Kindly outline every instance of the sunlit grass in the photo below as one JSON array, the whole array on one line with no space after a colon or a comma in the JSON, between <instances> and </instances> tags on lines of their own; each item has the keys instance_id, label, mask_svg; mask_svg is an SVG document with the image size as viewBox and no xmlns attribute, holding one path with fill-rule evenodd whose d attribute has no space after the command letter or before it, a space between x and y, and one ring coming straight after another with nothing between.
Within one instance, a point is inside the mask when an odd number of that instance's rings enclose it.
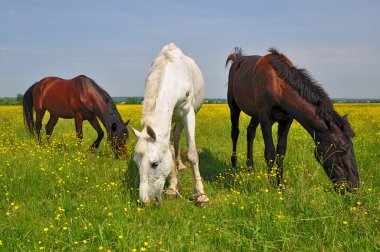
<instances>
[{"instance_id":1,"label":"sunlit grass","mask_svg":"<svg viewBox=\"0 0 380 252\"><path fill-rule=\"evenodd\" d=\"M132 133L128 145L129 156L126 160L110 159L112 152L105 140L94 153L87 149L96 137L96 133L88 123L84 123L84 140L80 143L75 136L74 121L60 119L49 143L45 140L39 146L36 139L31 139L23 125L22 110L21 106L0 106L0 251L238 251L375 251L380 249L380 205L379 200L380 178L380 125L378 121L380 114L380 104L335 104L339 113L349 115L349 119L357 135L353 140L362 185L357 193L342 195L335 193L327 176L314 159L312 139L297 122L292 125L289 135L288 149L284 164L285 191L276 190L268 181L263 154L263 139L258 128L254 146L254 158L256 169L254 173L247 172L245 167L246 153L245 129L250 119L243 114L240 121L240 135L238 145L238 170L232 170L229 163L231 151L229 112L227 104L217 105L204 105L197 116L196 140L200 155L200 169L205 182L205 190L211 200L210 208L198 208L189 201L193 188L190 166L183 157L188 169L180 175L180 191L184 197L173 200L165 199L161 207L141 207L138 201L138 171L132 160L135 141ZM141 105L123 105L118 107L124 121L131 119L131 125L140 130ZM186 153L186 142L182 139L182 152Z\"/></svg>"}]
</instances>

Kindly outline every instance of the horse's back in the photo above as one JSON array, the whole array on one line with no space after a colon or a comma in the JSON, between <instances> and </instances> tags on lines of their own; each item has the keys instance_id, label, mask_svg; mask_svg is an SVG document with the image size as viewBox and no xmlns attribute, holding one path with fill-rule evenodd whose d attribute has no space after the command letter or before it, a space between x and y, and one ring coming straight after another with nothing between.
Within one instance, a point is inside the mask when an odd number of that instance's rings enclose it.
<instances>
[{"instance_id":1,"label":"horse's back","mask_svg":"<svg viewBox=\"0 0 380 252\"><path fill-rule=\"evenodd\" d=\"M90 89L86 81L85 76L78 76L72 79L64 79L57 77L47 77L41 80L36 87L33 93L34 100L37 108L40 109L44 109L48 110L52 114L64 118L73 118L77 110L85 104L91 104L91 100L89 96L89 91Z\"/></svg>"},{"instance_id":2,"label":"horse's back","mask_svg":"<svg viewBox=\"0 0 380 252\"><path fill-rule=\"evenodd\" d=\"M199 67L193 59L187 56L186 58L188 63L190 67L192 80L193 90L194 104L193 104L195 111L198 111L202 105L204 100L204 95L205 91L204 86L204 80L203 75Z\"/></svg>"},{"instance_id":3,"label":"horse's back","mask_svg":"<svg viewBox=\"0 0 380 252\"><path fill-rule=\"evenodd\" d=\"M238 106L242 111L251 116L257 116L262 113L272 113L274 107L283 107L284 99L289 99L285 96L290 93L293 95L294 91L286 84L284 80L279 77L277 72L272 66L272 52L264 56L242 56L231 65L229 80L228 101L233 106ZM286 57L286 62L291 66L293 66L291 62Z\"/></svg>"}]
</instances>

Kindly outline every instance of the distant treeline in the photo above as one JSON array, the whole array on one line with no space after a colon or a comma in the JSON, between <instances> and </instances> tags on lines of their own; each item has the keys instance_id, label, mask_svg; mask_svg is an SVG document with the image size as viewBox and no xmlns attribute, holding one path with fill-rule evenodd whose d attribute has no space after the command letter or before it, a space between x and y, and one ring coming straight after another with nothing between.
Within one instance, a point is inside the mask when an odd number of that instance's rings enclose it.
<instances>
[{"instance_id":1,"label":"distant treeline","mask_svg":"<svg viewBox=\"0 0 380 252\"><path fill-rule=\"evenodd\" d=\"M380 99L361 99L341 98L335 98L331 100L335 103L380 103ZM143 100L143 97L113 97L112 99L114 100L115 104L141 104ZM0 98L0 105L21 105L22 103L23 95L18 93L16 97L8 97ZM206 104L223 104L227 103L227 99L217 98L206 98L204 102Z\"/></svg>"},{"instance_id":2,"label":"distant treeline","mask_svg":"<svg viewBox=\"0 0 380 252\"><path fill-rule=\"evenodd\" d=\"M113 97L115 104L141 104L143 100L143 97ZM204 101L204 103L209 104L222 104L227 103L227 101L226 99L216 98L211 98L213 99L206 98Z\"/></svg>"},{"instance_id":3,"label":"distant treeline","mask_svg":"<svg viewBox=\"0 0 380 252\"><path fill-rule=\"evenodd\" d=\"M142 97L112 97L113 101L114 99L115 104L141 104L143 99Z\"/></svg>"},{"instance_id":4,"label":"distant treeline","mask_svg":"<svg viewBox=\"0 0 380 252\"><path fill-rule=\"evenodd\" d=\"M23 96L22 94L17 94L17 96L15 97L8 97L0 98L0 105L18 105L22 104Z\"/></svg>"},{"instance_id":5,"label":"distant treeline","mask_svg":"<svg viewBox=\"0 0 380 252\"><path fill-rule=\"evenodd\" d=\"M347 98L334 98L332 99L333 103L380 103L380 99L363 99Z\"/></svg>"}]
</instances>

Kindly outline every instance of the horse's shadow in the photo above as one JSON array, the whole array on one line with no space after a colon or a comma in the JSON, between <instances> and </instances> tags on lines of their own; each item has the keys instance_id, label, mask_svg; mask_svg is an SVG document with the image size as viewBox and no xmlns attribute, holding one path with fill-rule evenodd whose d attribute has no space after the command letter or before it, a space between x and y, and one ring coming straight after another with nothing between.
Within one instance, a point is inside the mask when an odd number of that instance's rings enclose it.
<instances>
[{"instance_id":1,"label":"horse's shadow","mask_svg":"<svg viewBox=\"0 0 380 252\"><path fill-rule=\"evenodd\" d=\"M223 161L219 159L208 149L202 149L199 154L199 161L200 171L202 176L204 180L210 182L214 182L218 180L219 175L223 173L230 168L229 164L225 161Z\"/></svg>"},{"instance_id":2,"label":"horse's shadow","mask_svg":"<svg viewBox=\"0 0 380 252\"><path fill-rule=\"evenodd\" d=\"M213 154L209 149L205 149L199 154L200 162L200 171L203 178L208 183L216 185L217 187L229 189L234 186L237 174L239 174L243 171L250 172L244 168L232 168L229 157L223 160L219 159L217 155Z\"/></svg>"},{"instance_id":3,"label":"horse's shadow","mask_svg":"<svg viewBox=\"0 0 380 252\"><path fill-rule=\"evenodd\" d=\"M127 169L125 173L122 181L123 183L123 187L125 191L126 194L127 192L130 196L131 200L136 201L138 200L139 194L138 190L139 186L139 173L138 168L133 160L134 159L128 159L127 164Z\"/></svg>"}]
</instances>

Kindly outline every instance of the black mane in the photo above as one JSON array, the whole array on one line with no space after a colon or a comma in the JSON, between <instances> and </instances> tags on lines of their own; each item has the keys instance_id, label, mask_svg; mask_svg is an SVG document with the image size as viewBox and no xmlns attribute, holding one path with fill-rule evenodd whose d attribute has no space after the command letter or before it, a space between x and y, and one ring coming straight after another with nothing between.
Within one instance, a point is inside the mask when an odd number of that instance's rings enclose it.
<instances>
[{"instance_id":1,"label":"black mane","mask_svg":"<svg viewBox=\"0 0 380 252\"><path fill-rule=\"evenodd\" d=\"M289 65L286 57L275 49L273 48L269 49L271 55L270 63L273 68L282 79L294 89L297 91L300 96L308 102L317 107L317 115L322 118L329 127L331 123L336 124L344 133L348 137L354 137L354 133L350 125L345 117L342 117L334 110L332 102L327 94L324 90L309 73L306 69L297 68L297 67Z\"/></svg>"},{"instance_id":2,"label":"black mane","mask_svg":"<svg viewBox=\"0 0 380 252\"><path fill-rule=\"evenodd\" d=\"M90 78L86 76L82 75L82 79L84 79L84 83L87 83L93 86L97 91L107 105L106 112L104 116L105 123L105 127L108 133L112 130L115 131L115 135L122 136L123 132L122 129L126 127L125 126L119 113L114 102L109 94L93 80ZM110 137L110 134L107 135Z\"/></svg>"}]
</instances>

